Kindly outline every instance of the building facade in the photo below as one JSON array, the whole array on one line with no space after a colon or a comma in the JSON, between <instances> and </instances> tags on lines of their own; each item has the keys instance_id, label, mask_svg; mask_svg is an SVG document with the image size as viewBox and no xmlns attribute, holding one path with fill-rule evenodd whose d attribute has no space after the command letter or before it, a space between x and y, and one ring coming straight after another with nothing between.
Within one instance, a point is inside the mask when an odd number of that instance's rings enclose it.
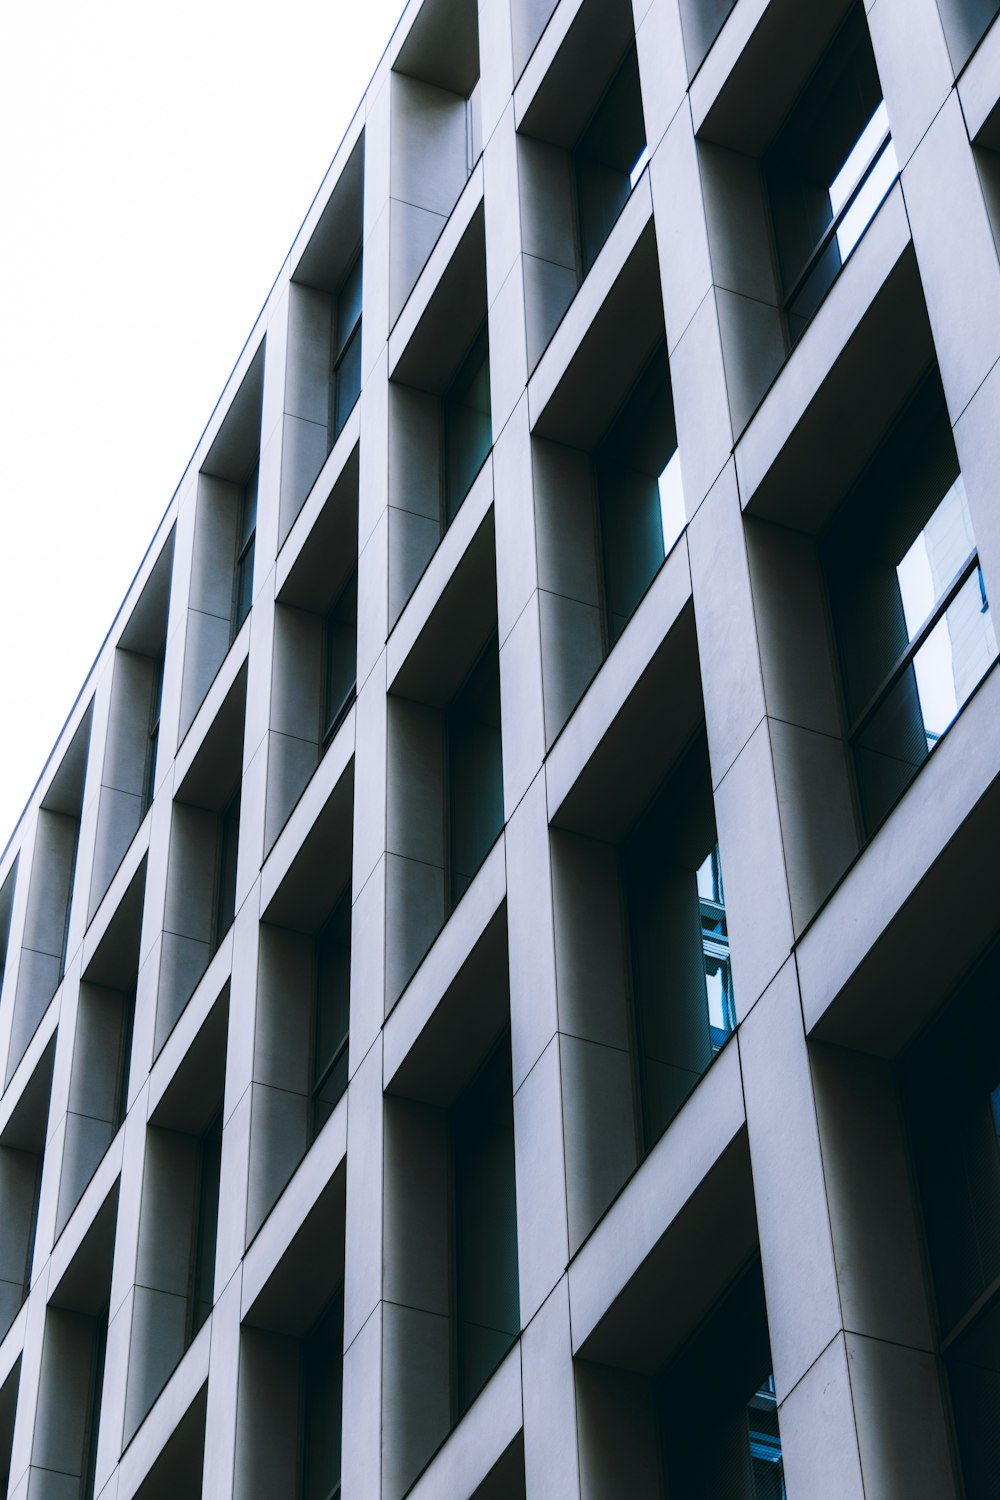
<instances>
[{"instance_id":1,"label":"building facade","mask_svg":"<svg viewBox=\"0 0 1000 1500\"><path fill-rule=\"evenodd\" d=\"M992 602L1000 596L1000 0L413 0L404 14L0 864L0 1472L11 1498L413 1500L985 1500L1000 1493L1000 880L1000 678Z\"/></svg>"}]
</instances>

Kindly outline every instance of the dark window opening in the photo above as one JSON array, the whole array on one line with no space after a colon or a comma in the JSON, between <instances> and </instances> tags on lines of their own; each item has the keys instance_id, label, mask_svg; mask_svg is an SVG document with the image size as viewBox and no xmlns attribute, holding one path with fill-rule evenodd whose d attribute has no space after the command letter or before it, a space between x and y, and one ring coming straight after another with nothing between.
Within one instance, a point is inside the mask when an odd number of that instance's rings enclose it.
<instances>
[{"instance_id":1,"label":"dark window opening","mask_svg":"<svg viewBox=\"0 0 1000 1500\"><path fill-rule=\"evenodd\" d=\"M156 666L151 694L144 777L143 782L143 816L151 805L155 791L155 778L160 726L164 663L162 657Z\"/></svg>"},{"instance_id":2,"label":"dark window opening","mask_svg":"<svg viewBox=\"0 0 1000 1500\"><path fill-rule=\"evenodd\" d=\"M235 639L249 613L252 601L254 555L259 473L259 459L255 458L252 469L243 486L240 494L234 580L232 622L230 635L231 641Z\"/></svg>"},{"instance_id":3,"label":"dark window opening","mask_svg":"<svg viewBox=\"0 0 1000 1500\"><path fill-rule=\"evenodd\" d=\"M898 176L898 168L864 10L858 4L844 23L766 155L763 166L770 199L778 263L790 340L794 345L812 317Z\"/></svg>"},{"instance_id":4,"label":"dark window opening","mask_svg":"<svg viewBox=\"0 0 1000 1500\"><path fill-rule=\"evenodd\" d=\"M235 916L240 811L241 798L239 789L220 817L216 895L213 929L212 952L216 950L232 924Z\"/></svg>"},{"instance_id":5,"label":"dark window opening","mask_svg":"<svg viewBox=\"0 0 1000 1500\"><path fill-rule=\"evenodd\" d=\"M484 322L442 399L444 429L445 485L445 524L450 525L470 490L490 451L492 439L488 331Z\"/></svg>"},{"instance_id":6,"label":"dark window opening","mask_svg":"<svg viewBox=\"0 0 1000 1500\"><path fill-rule=\"evenodd\" d=\"M350 578L327 615L324 626L324 649L322 727L322 744L329 745L355 698L357 675L357 602L358 574L356 566Z\"/></svg>"},{"instance_id":7,"label":"dark window opening","mask_svg":"<svg viewBox=\"0 0 1000 1500\"><path fill-rule=\"evenodd\" d=\"M331 382L328 451L332 449L359 397L361 381L362 256L359 251L334 301L332 339L332 378Z\"/></svg>"},{"instance_id":8,"label":"dark window opening","mask_svg":"<svg viewBox=\"0 0 1000 1500\"><path fill-rule=\"evenodd\" d=\"M1000 1490L1000 1219L1000 988L996 979L1000 945L994 942L902 1064L901 1077L936 1303L942 1356L967 1500L992 1500Z\"/></svg>"},{"instance_id":9,"label":"dark window opening","mask_svg":"<svg viewBox=\"0 0 1000 1500\"><path fill-rule=\"evenodd\" d=\"M136 994L136 987L134 984L129 993L123 996L119 1048L113 1107L112 1127L115 1133L126 1118L132 1042L134 1029Z\"/></svg>"},{"instance_id":10,"label":"dark window opening","mask_svg":"<svg viewBox=\"0 0 1000 1500\"><path fill-rule=\"evenodd\" d=\"M109 1308L97 1316L94 1332L94 1345L91 1372L91 1383L87 1401L84 1450L82 1500L94 1500L95 1495L97 1454L106 1357Z\"/></svg>"},{"instance_id":11,"label":"dark window opening","mask_svg":"<svg viewBox=\"0 0 1000 1500\"><path fill-rule=\"evenodd\" d=\"M463 1415L519 1335L520 1325L516 1221L511 1056L509 1031L505 1033L453 1109L450 1120L454 1189L455 1417Z\"/></svg>"},{"instance_id":12,"label":"dark window opening","mask_svg":"<svg viewBox=\"0 0 1000 1500\"><path fill-rule=\"evenodd\" d=\"M192 1341L212 1310L214 1299L215 1272L221 1172L222 1136L223 1127L221 1111L200 1139L196 1220L194 1226L188 1344Z\"/></svg>"},{"instance_id":13,"label":"dark window opening","mask_svg":"<svg viewBox=\"0 0 1000 1500\"><path fill-rule=\"evenodd\" d=\"M335 1500L341 1493L342 1407L343 1401L343 1294L341 1290L305 1339L303 1346L303 1500Z\"/></svg>"},{"instance_id":14,"label":"dark window opening","mask_svg":"<svg viewBox=\"0 0 1000 1500\"><path fill-rule=\"evenodd\" d=\"M316 940L316 991L312 1043L310 1118L310 1140L315 1139L347 1087L350 1002L351 926L351 905L349 889Z\"/></svg>"},{"instance_id":15,"label":"dark window opening","mask_svg":"<svg viewBox=\"0 0 1000 1500\"><path fill-rule=\"evenodd\" d=\"M501 831L504 823L498 642L495 636L487 645L447 712L448 764L448 888L451 907L457 905Z\"/></svg>"}]
</instances>

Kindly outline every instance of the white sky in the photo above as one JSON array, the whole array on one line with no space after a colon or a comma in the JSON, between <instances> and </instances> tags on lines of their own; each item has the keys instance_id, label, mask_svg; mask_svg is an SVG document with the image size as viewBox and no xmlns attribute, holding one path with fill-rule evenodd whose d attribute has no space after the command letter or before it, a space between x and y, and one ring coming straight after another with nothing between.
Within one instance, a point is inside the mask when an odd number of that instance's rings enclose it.
<instances>
[{"instance_id":1,"label":"white sky","mask_svg":"<svg viewBox=\"0 0 1000 1500\"><path fill-rule=\"evenodd\" d=\"M168 8L121 0L51 0L45 3L0 4L0 714L0 852L9 837L404 5L404 0L282 0L174 0Z\"/></svg>"}]
</instances>

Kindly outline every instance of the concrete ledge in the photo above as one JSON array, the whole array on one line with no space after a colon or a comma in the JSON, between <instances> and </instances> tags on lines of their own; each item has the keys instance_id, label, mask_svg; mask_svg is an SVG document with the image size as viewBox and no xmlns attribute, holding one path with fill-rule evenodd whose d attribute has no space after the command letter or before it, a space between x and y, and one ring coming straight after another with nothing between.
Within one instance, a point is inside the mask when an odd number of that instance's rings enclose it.
<instances>
[{"instance_id":1,"label":"concrete ledge","mask_svg":"<svg viewBox=\"0 0 1000 1500\"><path fill-rule=\"evenodd\" d=\"M570 1264L569 1281L573 1351L578 1356L649 1373L657 1369L692 1328L753 1249L756 1235L738 1046L729 1043ZM686 1287L683 1304L672 1293L679 1283ZM726 1234L715 1234L711 1226L726 1227ZM747 1233L741 1238L737 1230L745 1223Z\"/></svg>"},{"instance_id":2,"label":"concrete ledge","mask_svg":"<svg viewBox=\"0 0 1000 1500\"><path fill-rule=\"evenodd\" d=\"M927 1021L1000 926L1000 908L992 882L979 876L991 867L1000 834L1000 778L997 773L995 737L1000 715L1000 672L994 667L798 944L797 963L807 1033L889 1058L897 1055Z\"/></svg>"}]
</instances>

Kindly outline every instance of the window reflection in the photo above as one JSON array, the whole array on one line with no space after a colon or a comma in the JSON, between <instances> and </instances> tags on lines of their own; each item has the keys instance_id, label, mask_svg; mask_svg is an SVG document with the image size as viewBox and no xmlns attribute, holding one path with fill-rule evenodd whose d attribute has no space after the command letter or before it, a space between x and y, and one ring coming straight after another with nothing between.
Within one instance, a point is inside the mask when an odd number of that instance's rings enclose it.
<instances>
[{"instance_id":1,"label":"window reflection","mask_svg":"<svg viewBox=\"0 0 1000 1500\"><path fill-rule=\"evenodd\" d=\"M696 872L699 899L704 960L706 995L713 1054L717 1053L736 1026L727 929L719 850L717 844Z\"/></svg>"},{"instance_id":2,"label":"window reflection","mask_svg":"<svg viewBox=\"0 0 1000 1500\"><path fill-rule=\"evenodd\" d=\"M973 530L940 381L935 372L928 376L829 526L822 544L833 621L840 652L848 733L855 755L862 816L868 833L875 830L956 717L997 655L997 641L979 566Z\"/></svg>"}]
</instances>

